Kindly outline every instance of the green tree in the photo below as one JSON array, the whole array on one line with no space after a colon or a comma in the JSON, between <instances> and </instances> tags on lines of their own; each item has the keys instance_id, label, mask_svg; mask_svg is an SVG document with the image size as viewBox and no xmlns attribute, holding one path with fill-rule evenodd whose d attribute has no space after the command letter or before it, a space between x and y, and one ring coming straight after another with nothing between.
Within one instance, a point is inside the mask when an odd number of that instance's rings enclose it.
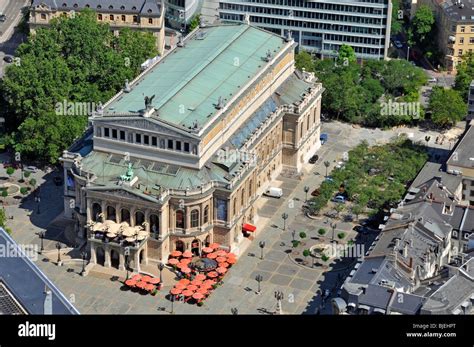
<instances>
[{"instance_id":1,"label":"green tree","mask_svg":"<svg viewBox=\"0 0 474 347\"><path fill-rule=\"evenodd\" d=\"M10 177L14 174L15 170L13 167L8 167L6 171L6 172Z\"/></svg>"},{"instance_id":2,"label":"green tree","mask_svg":"<svg viewBox=\"0 0 474 347\"><path fill-rule=\"evenodd\" d=\"M28 189L26 187L22 187L20 188L20 192L22 195L26 195L28 193Z\"/></svg>"},{"instance_id":3,"label":"green tree","mask_svg":"<svg viewBox=\"0 0 474 347\"><path fill-rule=\"evenodd\" d=\"M337 59L338 65L347 66L352 63L355 63L357 60L356 55L353 48L349 45L343 44L339 49L338 53L338 57Z\"/></svg>"},{"instance_id":4,"label":"green tree","mask_svg":"<svg viewBox=\"0 0 474 347\"><path fill-rule=\"evenodd\" d=\"M301 239L307 238L305 237L307 236L305 232L300 232L299 235Z\"/></svg>"},{"instance_id":5,"label":"green tree","mask_svg":"<svg viewBox=\"0 0 474 347\"><path fill-rule=\"evenodd\" d=\"M100 102L104 103L123 87L125 80L132 80L140 71L143 61L157 54L156 41L152 33L146 33L123 28L118 36L114 36L108 25L97 22L95 12L87 9L72 18L64 16L52 20L49 28L40 29L25 42L18 47L16 54L20 59L21 64L12 64L6 69L4 78L0 83L0 102L5 103L5 107L0 107L2 114L8 114L6 128L11 132L14 139L14 148L25 156L54 163L62 152L66 148L83 132L87 122L87 111L80 114L69 114L58 109L58 105L65 102L76 102L87 103L91 109Z\"/></svg>"},{"instance_id":6,"label":"green tree","mask_svg":"<svg viewBox=\"0 0 474 347\"><path fill-rule=\"evenodd\" d=\"M24 171L24 176L25 178L29 178L31 174L32 173L28 171Z\"/></svg>"},{"instance_id":7,"label":"green tree","mask_svg":"<svg viewBox=\"0 0 474 347\"><path fill-rule=\"evenodd\" d=\"M318 234L322 236L326 233L326 230L324 228L320 228L318 231Z\"/></svg>"},{"instance_id":8,"label":"green tree","mask_svg":"<svg viewBox=\"0 0 474 347\"><path fill-rule=\"evenodd\" d=\"M354 204L351 209L352 213L356 216L356 220L360 219L359 218L359 215L364 211L364 207L359 204Z\"/></svg>"},{"instance_id":9,"label":"green tree","mask_svg":"<svg viewBox=\"0 0 474 347\"><path fill-rule=\"evenodd\" d=\"M36 179L32 178L29 182L31 186L35 187L37 183Z\"/></svg>"},{"instance_id":10,"label":"green tree","mask_svg":"<svg viewBox=\"0 0 474 347\"><path fill-rule=\"evenodd\" d=\"M2 197L4 197L4 198L8 196L8 192L7 189L3 189L2 192Z\"/></svg>"},{"instance_id":11,"label":"green tree","mask_svg":"<svg viewBox=\"0 0 474 347\"><path fill-rule=\"evenodd\" d=\"M428 37L429 37L434 25L435 21L434 13L429 6L425 5L421 5L416 11L411 23L411 26L408 33L409 39L409 44L412 45L416 44L422 47L422 46L426 45Z\"/></svg>"},{"instance_id":12,"label":"green tree","mask_svg":"<svg viewBox=\"0 0 474 347\"><path fill-rule=\"evenodd\" d=\"M391 30L391 35L395 35L401 32L402 31L403 19L403 12L400 5L400 0L392 0L392 9Z\"/></svg>"},{"instance_id":13,"label":"green tree","mask_svg":"<svg viewBox=\"0 0 474 347\"><path fill-rule=\"evenodd\" d=\"M467 113L467 106L460 95L454 90L436 86L433 91L430 97L429 106L432 112L431 120L437 125L443 127L448 127L463 119Z\"/></svg>"},{"instance_id":14,"label":"green tree","mask_svg":"<svg viewBox=\"0 0 474 347\"><path fill-rule=\"evenodd\" d=\"M464 54L462 58L462 62L457 66L457 72L455 80L455 84L454 89L458 91L463 98L467 103L469 86L472 80L474 80L474 52L469 52Z\"/></svg>"},{"instance_id":15,"label":"green tree","mask_svg":"<svg viewBox=\"0 0 474 347\"><path fill-rule=\"evenodd\" d=\"M200 14L195 16L191 19L191 20L189 24L189 30L192 31L198 27L199 27L200 23L200 19L201 15Z\"/></svg>"},{"instance_id":16,"label":"green tree","mask_svg":"<svg viewBox=\"0 0 474 347\"><path fill-rule=\"evenodd\" d=\"M310 53L309 53L305 51L300 51L295 57L295 67L300 70L306 69L305 70L310 72L314 71L314 63Z\"/></svg>"}]
</instances>

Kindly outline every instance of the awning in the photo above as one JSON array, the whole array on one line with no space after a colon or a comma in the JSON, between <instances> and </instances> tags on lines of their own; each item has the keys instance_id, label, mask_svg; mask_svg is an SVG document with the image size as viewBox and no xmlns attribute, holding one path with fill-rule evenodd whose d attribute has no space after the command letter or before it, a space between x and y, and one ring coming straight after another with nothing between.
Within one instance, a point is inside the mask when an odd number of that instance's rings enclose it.
<instances>
[{"instance_id":1,"label":"awning","mask_svg":"<svg viewBox=\"0 0 474 347\"><path fill-rule=\"evenodd\" d=\"M255 226L251 224L244 223L242 226L243 231L250 232L255 232L256 230L256 226Z\"/></svg>"}]
</instances>

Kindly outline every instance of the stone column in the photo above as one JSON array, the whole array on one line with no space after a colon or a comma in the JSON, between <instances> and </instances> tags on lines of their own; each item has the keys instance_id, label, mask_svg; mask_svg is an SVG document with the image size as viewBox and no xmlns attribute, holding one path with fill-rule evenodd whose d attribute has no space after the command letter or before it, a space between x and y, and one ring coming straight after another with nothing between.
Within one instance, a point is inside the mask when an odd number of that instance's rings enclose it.
<instances>
[{"instance_id":1,"label":"stone column","mask_svg":"<svg viewBox=\"0 0 474 347\"><path fill-rule=\"evenodd\" d=\"M121 214L121 210L122 206L119 202L118 205L117 203L115 207L116 209L116 223L120 223L121 221L120 222Z\"/></svg>"},{"instance_id":2,"label":"stone column","mask_svg":"<svg viewBox=\"0 0 474 347\"><path fill-rule=\"evenodd\" d=\"M120 251L119 256L119 270L123 271L127 270L125 268L125 257L123 251L123 247Z\"/></svg>"},{"instance_id":3,"label":"stone column","mask_svg":"<svg viewBox=\"0 0 474 347\"><path fill-rule=\"evenodd\" d=\"M87 205L86 212L87 218L87 222L90 221L92 221L92 208L91 204L92 205L90 200L87 200Z\"/></svg>"},{"instance_id":4,"label":"stone column","mask_svg":"<svg viewBox=\"0 0 474 347\"><path fill-rule=\"evenodd\" d=\"M148 265L148 255L147 244L145 244L143 250L143 257L145 265Z\"/></svg>"},{"instance_id":5,"label":"stone column","mask_svg":"<svg viewBox=\"0 0 474 347\"><path fill-rule=\"evenodd\" d=\"M108 219L107 212L107 208L106 201L101 201L101 208L102 212L104 215L104 220Z\"/></svg>"},{"instance_id":6,"label":"stone column","mask_svg":"<svg viewBox=\"0 0 474 347\"><path fill-rule=\"evenodd\" d=\"M111 266L111 259L110 248L107 246L105 246L104 249L105 257L104 266L108 268L112 267Z\"/></svg>"},{"instance_id":7,"label":"stone column","mask_svg":"<svg viewBox=\"0 0 474 347\"><path fill-rule=\"evenodd\" d=\"M164 221L165 223L164 213L165 215L166 211L160 210L158 214L159 220L159 221L158 240L162 241L165 234L166 232L167 234L168 230L166 227Z\"/></svg>"},{"instance_id":8,"label":"stone column","mask_svg":"<svg viewBox=\"0 0 474 347\"><path fill-rule=\"evenodd\" d=\"M130 224L131 226L135 226L135 214L137 210L135 207L133 207L129 209L130 213Z\"/></svg>"},{"instance_id":9,"label":"stone column","mask_svg":"<svg viewBox=\"0 0 474 347\"><path fill-rule=\"evenodd\" d=\"M139 255L139 251L136 251L134 255L135 271L140 272L140 266Z\"/></svg>"},{"instance_id":10,"label":"stone column","mask_svg":"<svg viewBox=\"0 0 474 347\"><path fill-rule=\"evenodd\" d=\"M150 225L150 209L145 209L144 216L145 216L144 219L145 217L146 227L145 229L149 234L151 226Z\"/></svg>"},{"instance_id":11,"label":"stone column","mask_svg":"<svg viewBox=\"0 0 474 347\"><path fill-rule=\"evenodd\" d=\"M97 264L97 257L96 253L95 244L93 243L91 243L91 250L90 248L91 256L91 260L90 258L91 263L96 264Z\"/></svg>"}]
</instances>

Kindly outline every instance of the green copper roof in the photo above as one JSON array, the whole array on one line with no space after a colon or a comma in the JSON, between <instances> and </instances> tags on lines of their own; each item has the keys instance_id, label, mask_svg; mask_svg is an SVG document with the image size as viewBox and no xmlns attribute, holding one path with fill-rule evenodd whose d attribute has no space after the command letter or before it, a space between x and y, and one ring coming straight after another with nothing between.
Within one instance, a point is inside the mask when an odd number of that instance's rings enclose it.
<instances>
[{"instance_id":1,"label":"green copper roof","mask_svg":"<svg viewBox=\"0 0 474 347\"><path fill-rule=\"evenodd\" d=\"M144 109L144 96L156 95L152 103L153 107L158 110L158 117L170 123L187 127L191 127L196 120L200 128L206 123L210 116L217 111L215 107L220 97L224 100L229 100L260 70L268 63L263 60L269 50L273 57L285 44L284 38L257 28L244 25L226 25L200 29L198 33L185 41L185 47L177 48L166 56L153 68L132 85L131 92L122 94L108 105L105 111L105 115L112 115L116 113L134 113Z\"/></svg>"}]
</instances>

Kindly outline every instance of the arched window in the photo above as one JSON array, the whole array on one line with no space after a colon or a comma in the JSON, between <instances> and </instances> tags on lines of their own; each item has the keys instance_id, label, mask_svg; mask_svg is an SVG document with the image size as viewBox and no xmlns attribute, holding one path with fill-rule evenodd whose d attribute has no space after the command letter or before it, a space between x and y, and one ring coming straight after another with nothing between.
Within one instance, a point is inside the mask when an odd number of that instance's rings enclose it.
<instances>
[{"instance_id":1,"label":"arched window","mask_svg":"<svg viewBox=\"0 0 474 347\"><path fill-rule=\"evenodd\" d=\"M176 210L176 228L184 228L184 214L182 210L178 210L177 212Z\"/></svg>"},{"instance_id":2,"label":"arched window","mask_svg":"<svg viewBox=\"0 0 474 347\"><path fill-rule=\"evenodd\" d=\"M145 217L143 213L144 212L138 211L135 214L135 225L142 225L145 221Z\"/></svg>"},{"instance_id":3,"label":"arched window","mask_svg":"<svg viewBox=\"0 0 474 347\"><path fill-rule=\"evenodd\" d=\"M107 219L109 220L116 221L116 209L112 206L107 206Z\"/></svg>"},{"instance_id":4,"label":"arched window","mask_svg":"<svg viewBox=\"0 0 474 347\"><path fill-rule=\"evenodd\" d=\"M150 222L150 230L155 238L159 232L159 218L157 215L153 214L151 214L149 218L150 219L149 224Z\"/></svg>"},{"instance_id":5,"label":"arched window","mask_svg":"<svg viewBox=\"0 0 474 347\"><path fill-rule=\"evenodd\" d=\"M121 222L125 222L130 223L130 213L128 209L122 209L121 212Z\"/></svg>"},{"instance_id":6,"label":"arched window","mask_svg":"<svg viewBox=\"0 0 474 347\"><path fill-rule=\"evenodd\" d=\"M98 203L94 203L92 206L92 217L91 215L92 221L99 221L100 219L99 215L102 213L101 205Z\"/></svg>"},{"instance_id":7,"label":"arched window","mask_svg":"<svg viewBox=\"0 0 474 347\"><path fill-rule=\"evenodd\" d=\"M203 224L207 224L209 220L209 206L207 206L209 205L205 206L204 210L203 219Z\"/></svg>"},{"instance_id":8,"label":"arched window","mask_svg":"<svg viewBox=\"0 0 474 347\"><path fill-rule=\"evenodd\" d=\"M191 227L194 228L199 226L199 210L195 209L191 211Z\"/></svg>"}]
</instances>

